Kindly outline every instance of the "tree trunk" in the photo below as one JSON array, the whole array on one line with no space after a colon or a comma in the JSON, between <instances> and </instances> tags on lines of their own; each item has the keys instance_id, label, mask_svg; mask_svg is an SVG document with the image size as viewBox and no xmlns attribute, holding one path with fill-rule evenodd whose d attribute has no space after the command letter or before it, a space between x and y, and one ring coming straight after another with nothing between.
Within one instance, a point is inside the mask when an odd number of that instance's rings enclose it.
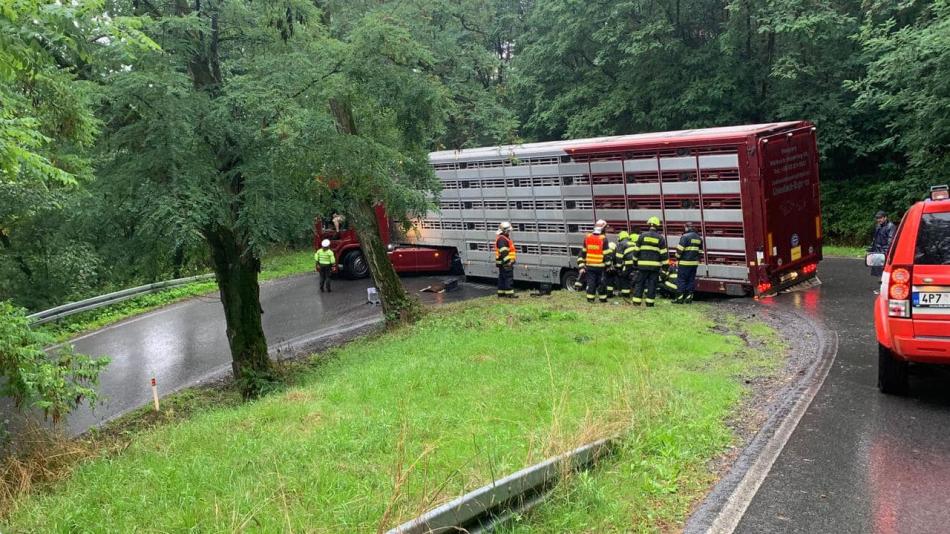
<instances>
[{"instance_id":1,"label":"tree trunk","mask_svg":"<svg viewBox=\"0 0 950 534\"><path fill-rule=\"evenodd\" d=\"M376 215L374 200L360 199L347 208L347 215L357 232L365 259L368 263L372 277L379 293L387 326L394 326L413 322L420 316L421 310L418 300L406 293L388 256L386 246L382 243L379 225ZM329 105L341 133L348 135L356 135L356 127L349 104L336 99L331 99Z\"/></svg>"},{"instance_id":2,"label":"tree trunk","mask_svg":"<svg viewBox=\"0 0 950 534\"><path fill-rule=\"evenodd\" d=\"M238 241L232 231L219 227L206 233L212 253L212 258L226 320L226 331L232 357L232 369L235 378L241 385L243 395L247 398L256 396L275 380L261 321L262 310L260 306L258 276L260 269L260 260Z\"/></svg>"},{"instance_id":3,"label":"tree trunk","mask_svg":"<svg viewBox=\"0 0 950 534\"><path fill-rule=\"evenodd\" d=\"M362 247L362 251L367 262L374 282L378 290L387 326L393 326L410 323L418 319L421 313L421 306L417 299L406 292L388 256L387 249L380 236L379 222L376 216L375 207L368 202L360 201L348 214L356 230Z\"/></svg>"}]
</instances>

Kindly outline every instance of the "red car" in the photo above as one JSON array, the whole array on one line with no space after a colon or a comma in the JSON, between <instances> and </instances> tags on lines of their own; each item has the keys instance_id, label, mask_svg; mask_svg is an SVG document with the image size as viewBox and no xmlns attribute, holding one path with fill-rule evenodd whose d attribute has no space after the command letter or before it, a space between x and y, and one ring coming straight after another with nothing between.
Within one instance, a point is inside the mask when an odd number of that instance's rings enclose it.
<instances>
[{"instance_id":1,"label":"red car","mask_svg":"<svg viewBox=\"0 0 950 534\"><path fill-rule=\"evenodd\" d=\"M880 293L875 303L875 326L879 349L879 389L886 394L906 394L908 387L908 367L910 362L936 364L950 364L950 200L947 186L932 187L931 199L914 204L904 216L884 263L884 269Z\"/></svg>"}]
</instances>

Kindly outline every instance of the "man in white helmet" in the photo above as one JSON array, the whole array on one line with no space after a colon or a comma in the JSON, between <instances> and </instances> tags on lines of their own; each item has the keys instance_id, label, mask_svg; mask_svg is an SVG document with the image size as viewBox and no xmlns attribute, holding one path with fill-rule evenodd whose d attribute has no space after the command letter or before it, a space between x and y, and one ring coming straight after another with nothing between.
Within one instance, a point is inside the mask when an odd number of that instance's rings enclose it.
<instances>
[{"instance_id":1,"label":"man in white helmet","mask_svg":"<svg viewBox=\"0 0 950 534\"><path fill-rule=\"evenodd\" d=\"M496 265L498 268L498 277L497 296L500 298L518 298L513 289L514 267L516 259L516 248L514 242L510 237L511 225L508 221L499 224L498 230L496 231L495 252Z\"/></svg>"},{"instance_id":2,"label":"man in white helmet","mask_svg":"<svg viewBox=\"0 0 950 534\"><path fill-rule=\"evenodd\" d=\"M319 273L320 279L320 292L332 292L330 282L330 277L336 262L335 254L330 248L330 243L329 239L324 239L321 243L321 248L314 254L315 262L315 266Z\"/></svg>"}]
</instances>

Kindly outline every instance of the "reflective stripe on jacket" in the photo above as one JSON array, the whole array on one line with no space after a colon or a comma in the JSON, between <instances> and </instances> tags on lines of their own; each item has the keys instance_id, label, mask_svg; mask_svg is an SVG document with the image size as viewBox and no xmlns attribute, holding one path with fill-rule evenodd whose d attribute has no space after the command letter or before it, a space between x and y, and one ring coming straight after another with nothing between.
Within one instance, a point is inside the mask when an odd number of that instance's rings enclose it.
<instances>
[{"instance_id":1,"label":"reflective stripe on jacket","mask_svg":"<svg viewBox=\"0 0 950 534\"><path fill-rule=\"evenodd\" d=\"M698 233L694 232L687 232L681 238L679 243L676 248L680 266L699 266L702 247L702 240Z\"/></svg>"},{"instance_id":2,"label":"reflective stripe on jacket","mask_svg":"<svg viewBox=\"0 0 950 534\"><path fill-rule=\"evenodd\" d=\"M336 261L334 253L331 249L327 248L321 248L316 252L314 256L315 262L319 265L325 266L330 265L334 265Z\"/></svg>"},{"instance_id":3,"label":"reflective stripe on jacket","mask_svg":"<svg viewBox=\"0 0 950 534\"><path fill-rule=\"evenodd\" d=\"M585 263L587 267L600 268L604 267L604 250L606 239L601 235L597 235L590 233L585 239Z\"/></svg>"},{"instance_id":4,"label":"reflective stripe on jacket","mask_svg":"<svg viewBox=\"0 0 950 534\"><path fill-rule=\"evenodd\" d=\"M640 235L637 244L637 265L641 270L654 271L659 269L661 265L667 265L669 262L668 252L666 242L664 237L655 231L649 230Z\"/></svg>"},{"instance_id":5,"label":"reflective stripe on jacket","mask_svg":"<svg viewBox=\"0 0 950 534\"><path fill-rule=\"evenodd\" d=\"M501 234L496 238L495 247L495 253L496 265L506 265L515 261L516 259L516 248L512 240L508 236Z\"/></svg>"}]
</instances>

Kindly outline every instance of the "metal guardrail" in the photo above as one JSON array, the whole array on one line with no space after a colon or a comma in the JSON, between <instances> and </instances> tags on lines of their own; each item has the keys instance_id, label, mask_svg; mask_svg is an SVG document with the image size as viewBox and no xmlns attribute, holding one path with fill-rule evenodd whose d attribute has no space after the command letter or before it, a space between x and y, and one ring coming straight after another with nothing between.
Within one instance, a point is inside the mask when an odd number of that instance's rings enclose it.
<instances>
[{"instance_id":1,"label":"metal guardrail","mask_svg":"<svg viewBox=\"0 0 950 534\"><path fill-rule=\"evenodd\" d=\"M525 511L539 502L545 492L566 473L584 468L610 453L615 443L615 438L599 440L527 468L475 490L388 531L387 534L420 534L458 532L482 532L509 517L512 513Z\"/></svg>"},{"instance_id":2,"label":"metal guardrail","mask_svg":"<svg viewBox=\"0 0 950 534\"><path fill-rule=\"evenodd\" d=\"M34 326L57 320L67 316L95 309L127 300L138 296L214 278L214 274L201 275L154 283L127 289L67 304L32 314L28 316Z\"/></svg>"}]
</instances>

